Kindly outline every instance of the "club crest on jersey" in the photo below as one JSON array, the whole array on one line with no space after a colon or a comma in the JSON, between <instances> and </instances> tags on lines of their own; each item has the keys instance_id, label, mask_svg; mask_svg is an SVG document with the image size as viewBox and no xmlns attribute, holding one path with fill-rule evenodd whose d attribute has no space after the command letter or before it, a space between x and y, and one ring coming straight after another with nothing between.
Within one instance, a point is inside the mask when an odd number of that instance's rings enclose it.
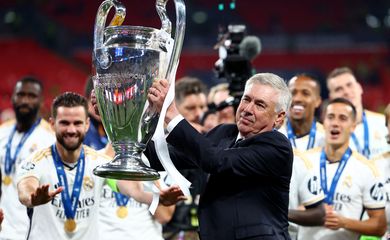
<instances>
[{"instance_id":1,"label":"club crest on jersey","mask_svg":"<svg viewBox=\"0 0 390 240\"><path fill-rule=\"evenodd\" d=\"M94 187L94 182L90 177L86 176L83 179L83 187L85 191L89 191L93 189Z\"/></svg>"},{"instance_id":2,"label":"club crest on jersey","mask_svg":"<svg viewBox=\"0 0 390 240\"><path fill-rule=\"evenodd\" d=\"M352 177L350 175L346 176L343 180L343 183L342 184L347 187L350 188L352 187Z\"/></svg>"}]
</instances>

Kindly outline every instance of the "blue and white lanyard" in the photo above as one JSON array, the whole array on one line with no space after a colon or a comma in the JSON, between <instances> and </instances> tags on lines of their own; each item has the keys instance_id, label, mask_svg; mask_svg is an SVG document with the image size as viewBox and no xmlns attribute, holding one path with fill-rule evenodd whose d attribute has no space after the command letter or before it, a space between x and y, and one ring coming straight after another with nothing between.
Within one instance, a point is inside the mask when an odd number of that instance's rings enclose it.
<instances>
[{"instance_id":1,"label":"blue and white lanyard","mask_svg":"<svg viewBox=\"0 0 390 240\"><path fill-rule=\"evenodd\" d=\"M129 200L129 197L126 196L120 193L114 192L113 192L115 197L117 206L121 207L122 206L126 206Z\"/></svg>"},{"instance_id":2,"label":"blue and white lanyard","mask_svg":"<svg viewBox=\"0 0 390 240\"><path fill-rule=\"evenodd\" d=\"M314 147L316 132L316 122L317 121L313 120L312 125L310 131L308 143L306 150L310 149ZM287 120L287 136L291 143L294 148L297 148L295 140L296 138L296 136L294 132L291 124L289 120Z\"/></svg>"},{"instance_id":3,"label":"blue and white lanyard","mask_svg":"<svg viewBox=\"0 0 390 240\"><path fill-rule=\"evenodd\" d=\"M10 175L13 167L16 161L17 157L21 150L24 144L28 138L39 124L41 120L41 118L39 118L30 128L26 133L24 133L20 141L15 150L14 155L15 156L11 156L11 152L12 142L14 136L16 132L16 124L13 129L6 145L5 164L4 170L6 175Z\"/></svg>"},{"instance_id":4,"label":"blue and white lanyard","mask_svg":"<svg viewBox=\"0 0 390 240\"><path fill-rule=\"evenodd\" d=\"M333 178L331 184L330 188L328 191L327 183L326 162L326 155L324 149L322 151L320 159L320 170L321 186L324 192L325 196L325 200L324 202L328 204L333 204L333 199L335 192L336 187L342 173L346 165L348 160L351 156L352 152L350 148L348 148L341 158L339 165Z\"/></svg>"},{"instance_id":5,"label":"blue and white lanyard","mask_svg":"<svg viewBox=\"0 0 390 240\"><path fill-rule=\"evenodd\" d=\"M362 148L357 137L355 133L353 133L351 134L352 140L353 140L358 152L362 154L366 157L368 158L370 157L369 138L369 131L368 124L365 112L363 112L362 120L363 124L364 132L364 148Z\"/></svg>"},{"instance_id":6,"label":"blue and white lanyard","mask_svg":"<svg viewBox=\"0 0 390 240\"><path fill-rule=\"evenodd\" d=\"M80 154L77 166L75 179L71 196L69 195L69 191L68 184L63 164L59 155L56 148L54 143L51 148L54 162L56 167L57 174L59 181L59 185L64 187L64 189L61 193L62 200L64 208L66 219L74 219L76 212L77 207L82 185L84 173L85 165L85 157L84 150L82 147Z\"/></svg>"}]
</instances>

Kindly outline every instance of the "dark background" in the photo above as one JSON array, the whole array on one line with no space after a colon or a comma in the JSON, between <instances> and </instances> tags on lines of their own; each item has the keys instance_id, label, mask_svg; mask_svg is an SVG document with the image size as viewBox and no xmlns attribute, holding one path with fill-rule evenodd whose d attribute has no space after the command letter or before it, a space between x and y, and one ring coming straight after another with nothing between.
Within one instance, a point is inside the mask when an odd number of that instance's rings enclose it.
<instances>
[{"instance_id":1,"label":"dark background","mask_svg":"<svg viewBox=\"0 0 390 240\"><path fill-rule=\"evenodd\" d=\"M248 35L255 35L261 39L262 51L252 62L257 72L272 72L278 74L287 80L297 73L307 72L318 77L324 83L327 73L335 67L348 66L354 70L364 89L364 104L369 109L381 111L390 100L389 92L390 86L389 52L390 42L390 1L380 0L361 0L295 1L227 0L223 1L211 0L185 0L187 10L186 33L177 76L192 75L200 78L210 87L221 81L213 72L214 63L218 58L218 51L213 49L218 39L219 29L226 28L228 24L246 24ZM83 94L84 83L91 70L91 54L93 43L93 30L96 13L101 1L93 0L12 0L0 2L0 111L10 107L10 98L14 84L23 74L35 75L44 81L46 114L54 96L63 91L75 91ZM127 9L125 25L138 25L160 28L160 22L155 9L155 0L121 0ZM170 0L168 4L168 12L174 27L175 23L174 1ZM323 83L323 98L327 97L326 87Z\"/></svg>"}]
</instances>

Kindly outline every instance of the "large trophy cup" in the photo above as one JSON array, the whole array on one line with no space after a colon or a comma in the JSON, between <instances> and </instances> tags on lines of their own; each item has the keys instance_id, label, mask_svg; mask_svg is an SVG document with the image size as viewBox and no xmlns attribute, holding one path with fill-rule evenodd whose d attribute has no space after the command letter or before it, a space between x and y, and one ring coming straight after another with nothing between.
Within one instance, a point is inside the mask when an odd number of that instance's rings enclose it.
<instances>
[{"instance_id":1,"label":"large trophy cup","mask_svg":"<svg viewBox=\"0 0 390 240\"><path fill-rule=\"evenodd\" d=\"M162 22L161 29L137 26L121 26L126 13L125 7L119 2L115 0L106 0L100 6L96 18L94 33L93 70L94 88L103 125L116 154L112 161L94 169L94 174L107 178L133 180L155 180L159 178L158 172L146 166L141 159L142 152L153 135L157 124L159 115L149 106L147 99L148 90L155 79L169 79L174 76L178 64L178 60L181 50L184 36L185 16L185 7L182 0L175 0L176 18L175 40L171 36L171 23L166 14L166 4L168 0L156 0L156 8ZM105 27L107 15L113 6L115 10L115 14L109 26Z\"/></svg>"}]
</instances>

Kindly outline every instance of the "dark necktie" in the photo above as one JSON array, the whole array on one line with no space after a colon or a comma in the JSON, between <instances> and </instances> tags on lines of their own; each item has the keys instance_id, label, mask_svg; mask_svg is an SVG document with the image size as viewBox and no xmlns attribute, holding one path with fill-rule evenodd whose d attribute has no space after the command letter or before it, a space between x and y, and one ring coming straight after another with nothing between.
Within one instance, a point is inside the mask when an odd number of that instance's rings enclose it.
<instances>
[{"instance_id":1,"label":"dark necktie","mask_svg":"<svg viewBox=\"0 0 390 240\"><path fill-rule=\"evenodd\" d=\"M237 139L233 145L232 144L231 148L236 148L238 145L243 139L244 138L240 138L238 139Z\"/></svg>"}]
</instances>

